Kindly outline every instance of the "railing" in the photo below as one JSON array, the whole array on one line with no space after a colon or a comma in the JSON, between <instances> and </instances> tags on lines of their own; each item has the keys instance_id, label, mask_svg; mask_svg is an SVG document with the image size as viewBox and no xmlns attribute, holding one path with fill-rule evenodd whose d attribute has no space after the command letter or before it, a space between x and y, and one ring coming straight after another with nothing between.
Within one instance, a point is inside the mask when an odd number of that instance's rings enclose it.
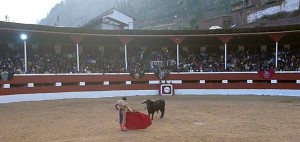
<instances>
[{"instance_id":1,"label":"railing","mask_svg":"<svg viewBox=\"0 0 300 142\"><path fill-rule=\"evenodd\" d=\"M204 72L174 73L172 72L166 80L160 80L152 73L145 74L143 78L139 79L135 79L127 73L83 74L16 74L11 81L0 81L0 95L28 94L41 93L70 92L101 91L128 90L158 90L161 83L172 83L176 93L176 89L281 89L300 90L300 72L275 72L275 74L264 76L256 72Z\"/></svg>"}]
</instances>

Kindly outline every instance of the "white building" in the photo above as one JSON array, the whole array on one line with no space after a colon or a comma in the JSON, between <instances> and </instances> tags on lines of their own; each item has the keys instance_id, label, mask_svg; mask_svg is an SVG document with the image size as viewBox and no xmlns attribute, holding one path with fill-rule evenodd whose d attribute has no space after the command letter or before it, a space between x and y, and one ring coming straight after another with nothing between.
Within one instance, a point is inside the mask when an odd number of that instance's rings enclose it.
<instances>
[{"instance_id":1,"label":"white building","mask_svg":"<svg viewBox=\"0 0 300 142\"><path fill-rule=\"evenodd\" d=\"M255 22L257 20L261 18L266 15L272 15L281 12L291 12L297 10L299 10L300 4L300 0L283 0L281 4L279 5L274 6L267 8L258 10L258 11L249 12L248 16L247 17L247 23Z\"/></svg>"},{"instance_id":2,"label":"white building","mask_svg":"<svg viewBox=\"0 0 300 142\"><path fill-rule=\"evenodd\" d=\"M96 17L92 19L87 23L81 26L83 28L103 29L110 30L114 30L129 29L133 29L134 27L134 18L114 8L112 8Z\"/></svg>"}]
</instances>

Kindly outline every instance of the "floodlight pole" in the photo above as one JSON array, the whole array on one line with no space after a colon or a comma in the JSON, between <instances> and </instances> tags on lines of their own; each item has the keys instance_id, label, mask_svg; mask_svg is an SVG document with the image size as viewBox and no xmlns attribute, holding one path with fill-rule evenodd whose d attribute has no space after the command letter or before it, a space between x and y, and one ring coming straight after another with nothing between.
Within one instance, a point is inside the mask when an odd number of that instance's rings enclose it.
<instances>
[{"instance_id":1,"label":"floodlight pole","mask_svg":"<svg viewBox=\"0 0 300 142\"><path fill-rule=\"evenodd\" d=\"M125 43L125 66L126 72L128 67L127 54L127 45Z\"/></svg>"},{"instance_id":2,"label":"floodlight pole","mask_svg":"<svg viewBox=\"0 0 300 142\"><path fill-rule=\"evenodd\" d=\"M26 44L27 46L26 40L25 38L24 43L24 53L25 67L25 73L27 73L27 49Z\"/></svg>"},{"instance_id":3,"label":"floodlight pole","mask_svg":"<svg viewBox=\"0 0 300 142\"><path fill-rule=\"evenodd\" d=\"M278 65L278 41L276 41L276 51L275 64L276 69Z\"/></svg>"},{"instance_id":4,"label":"floodlight pole","mask_svg":"<svg viewBox=\"0 0 300 142\"><path fill-rule=\"evenodd\" d=\"M227 44L225 42L225 51L224 56L225 68L225 72L227 69Z\"/></svg>"},{"instance_id":5,"label":"floodlight pole","mask_svg":"<svg viewBox=\"0 0 300 142\"><path fill-rule=\"evenodd\" d=\"M26 34L21 34L20 38L23 40L24 44L24 70L26 74L27 72L27 49L26 51L27 47L26 49L27 42L26 44L27 36Z\"/></svg>"},{"instance_id":6,"label":"floodlight pole","mask_svg":"<svg viewBox=\"0 0 300 142\"><path fill-rule=\"evenodd\" d=\"M79 44L77 42L76 46L77 58L77 71L79 74L80 69L79 60Z\"/></svg>"},{"instance_id":7,"label":"floodlight pole","mask_svg":"<svg viewBox=\"0 0 300 142\"><path fill-rule=\"evenodd\" d=\"M177 44L177 66L179 66L179 44Z\"/></svg>"}]
</instances>

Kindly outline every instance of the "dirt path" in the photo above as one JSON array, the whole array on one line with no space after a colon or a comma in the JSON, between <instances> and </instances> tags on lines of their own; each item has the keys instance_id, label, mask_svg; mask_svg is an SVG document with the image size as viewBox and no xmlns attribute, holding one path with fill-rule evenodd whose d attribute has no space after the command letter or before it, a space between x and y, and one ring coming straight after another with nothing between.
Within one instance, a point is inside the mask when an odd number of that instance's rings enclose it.
<instances>
[{"instance_id":1,"label":"dirt path","mask_svg":"<svg viewBox=\"0 0 300 142\"><path fill-rule=\"evenodd\" d=\"M119 131L118 122L118 113L113 107L114 103L121 98L81 99L63 100L32 102L27 102L4 104L0 104L0 138L1 142L100 142L117 142L121 141L126 142L151 142L155 141L162 142L178 141L183 142L214 142L218 141L227 142L253 141L258 142L296 142L300 140L300 97L245 96L191 96L142 96L128 97L128 101L131 107L137 111L144 112L144 106L140 103L147 98L153 99L164 98L166 101L166 111L165 118L160 120L159 114L155 114L153 123L148 129L123 132Z\"/></svg>"}]
</instances>

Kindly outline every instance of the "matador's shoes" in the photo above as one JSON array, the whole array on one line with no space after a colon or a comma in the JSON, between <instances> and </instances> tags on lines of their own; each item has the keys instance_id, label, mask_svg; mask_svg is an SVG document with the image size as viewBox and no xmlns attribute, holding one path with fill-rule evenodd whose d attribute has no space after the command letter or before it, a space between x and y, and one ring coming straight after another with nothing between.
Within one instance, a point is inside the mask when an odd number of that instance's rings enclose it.
<instances>
[{"instance_id":1,"label":"matador's shoes","mask_svg":"<svg viewBox=\"0 0 300 142\"><path fill-rule=\"evenodd\" d=\"M126 132L129 130L125 127L125 124L122 124L121 127L121 131Z\"/></svg>"}]
</instances>

